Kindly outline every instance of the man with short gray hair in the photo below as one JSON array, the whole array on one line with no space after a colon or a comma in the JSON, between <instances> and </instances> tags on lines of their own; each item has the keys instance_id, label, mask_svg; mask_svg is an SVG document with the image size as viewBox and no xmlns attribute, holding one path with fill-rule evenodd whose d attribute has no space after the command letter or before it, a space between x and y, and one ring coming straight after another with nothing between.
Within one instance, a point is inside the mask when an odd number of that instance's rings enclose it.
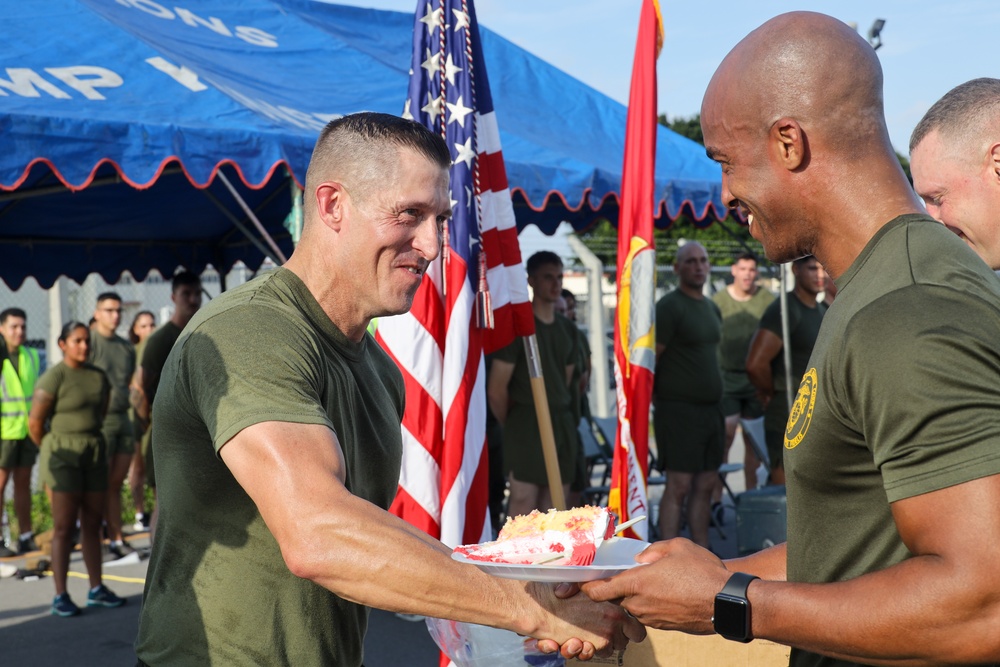
<instances>
[{"instance_id":1,"label":"man with short gray hair","mask_svg":"<svg viewBox=\"0 0 1000 667\"><path fill-rule=\"evenodd\" d=\"M993 270L1000 270L1000 78L978 78L959 85L947 93L931 107L914 129L910 142L910 164L914 188L925 204L929 214L960 236Z\"/></svg>"}]
</instances>

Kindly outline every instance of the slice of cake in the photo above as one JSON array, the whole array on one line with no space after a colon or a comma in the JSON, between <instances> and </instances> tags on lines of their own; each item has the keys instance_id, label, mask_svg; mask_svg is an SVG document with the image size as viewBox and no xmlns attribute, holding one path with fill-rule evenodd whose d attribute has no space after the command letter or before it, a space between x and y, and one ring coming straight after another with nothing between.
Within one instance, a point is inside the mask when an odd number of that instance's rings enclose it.
<instances>
[{"instance_id":1,"label":"slice of cake","mask_svg":"<svg viewBox=\"0 0 1000 667\"><path fill-rule=\"evenodd\" d=\"M588 506L563 511L549 510L546 514L533 510L530 514L507 519L496 541L479 544L458 546L453 550L471 560L509 564L588 565L592 563L600 544L614 534L614 517L606 508Z\"/></svg>"}]
</instances>

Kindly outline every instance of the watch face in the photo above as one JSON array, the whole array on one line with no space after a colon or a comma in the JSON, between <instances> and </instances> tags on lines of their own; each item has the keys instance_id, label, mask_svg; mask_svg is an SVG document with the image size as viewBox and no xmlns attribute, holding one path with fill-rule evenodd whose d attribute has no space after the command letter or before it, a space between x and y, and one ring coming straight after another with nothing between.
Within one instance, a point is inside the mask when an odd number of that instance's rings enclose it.
<instances>
[{"instance_id":1,"label":"watch face","mask_svg":"<svg viewBox=\"0 0 1000 667\"><path fill-rule=\"evenodd\" d=\"M725 597L721 596L716 597L715 606L714 625L717 632L723 636L741 638L746 636L749 630L748 626L749 604L745 599Z\"/></svg>"}]
</instances>

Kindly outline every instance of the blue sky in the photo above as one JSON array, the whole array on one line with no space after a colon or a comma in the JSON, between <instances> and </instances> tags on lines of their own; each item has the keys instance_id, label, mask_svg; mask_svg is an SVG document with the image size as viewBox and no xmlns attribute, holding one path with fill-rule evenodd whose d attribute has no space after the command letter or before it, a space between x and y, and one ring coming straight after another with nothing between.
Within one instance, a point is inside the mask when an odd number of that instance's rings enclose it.
<instances>
[{"instance_id":1,"label":"blue sky","mask_svg":"<svg viewBox=\"0 0 1000 667\"><path fill-rule=\"evenodd\" d=\"M708 81L726 53L745 35L772 16L800 8L819 11L856 24L864 35L876 18L886 19L879 53L885 76L885 107L890 136L895 147L906 155L910 131L930 105L954 85L981 76L1000 76L1000 61L995 50L1000 29L1000 2L996 0L828 0L730 0L673 2L661 0L666 38L658 64L659 111L671 117L696 115ZM477 0L475 4L480 23L616 100L626 104L641 0ZM335 0L345 4L413 12L418 0Z\"/></svg>"}]
</instances>

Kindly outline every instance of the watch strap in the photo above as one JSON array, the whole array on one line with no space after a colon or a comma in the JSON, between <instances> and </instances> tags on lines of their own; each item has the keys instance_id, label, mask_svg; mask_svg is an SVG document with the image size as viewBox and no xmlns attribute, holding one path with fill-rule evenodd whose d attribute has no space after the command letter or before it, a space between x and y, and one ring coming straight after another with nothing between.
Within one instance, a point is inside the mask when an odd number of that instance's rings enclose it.
<instances>
[{"instance_id":1,"label":"watch strap","mask_svg":"<svg viewBox=\"0 0 1000 667\"><path fill-rule=\"evenodd\" d=\"M759 579L758 576L740 572L735 572L729 579L720 593L721 594L746 599L749 585L753 580Z\"/></svg>"}]
</instances>

